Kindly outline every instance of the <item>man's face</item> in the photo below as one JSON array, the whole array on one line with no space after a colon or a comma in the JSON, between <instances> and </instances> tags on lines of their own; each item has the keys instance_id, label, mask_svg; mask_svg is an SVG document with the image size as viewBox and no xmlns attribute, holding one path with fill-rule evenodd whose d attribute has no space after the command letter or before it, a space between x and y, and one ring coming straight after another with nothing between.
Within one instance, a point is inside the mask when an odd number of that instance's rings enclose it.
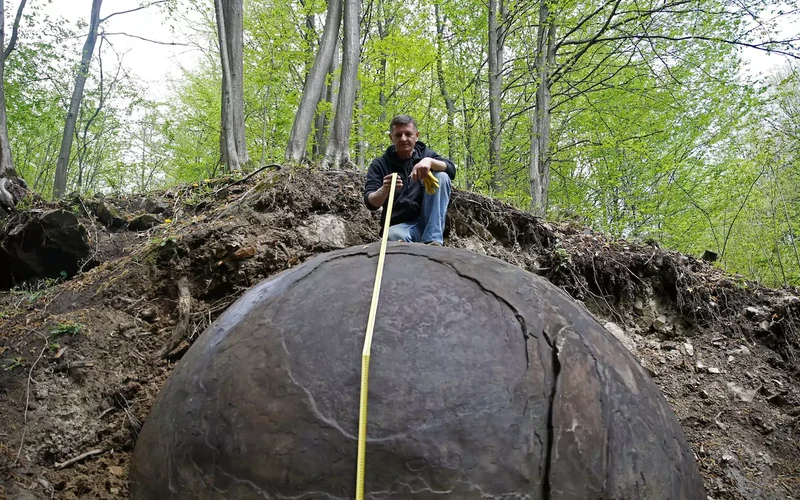
<instances>
[{"instance_id":1,"label":"man's face","mask_svg":"<svg viewBox=\"0 0 800 500\"><path fill-rule=\"evenodd\" d=\"M390 135L392 143L395 146L397 155L401 158L406 159L412 156L413 150L419 136L419 132L413 124L400 124L393 127Z\"/></svg>"}]
</instances>

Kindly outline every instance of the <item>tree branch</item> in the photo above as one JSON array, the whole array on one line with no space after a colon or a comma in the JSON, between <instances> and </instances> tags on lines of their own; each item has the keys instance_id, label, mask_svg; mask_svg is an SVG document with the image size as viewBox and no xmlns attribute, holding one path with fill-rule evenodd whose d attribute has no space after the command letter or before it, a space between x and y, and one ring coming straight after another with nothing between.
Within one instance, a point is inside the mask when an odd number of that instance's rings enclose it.
<instances>
[{"instance_id":1,"label":"tree branch","mask_svg":"<svg viewBox=\"0 0 800 500\"><path fill-rule=\"evenodd\" d=\"M2 55L3 61L5 61L15 48L18 37L18 31L21 18L23 10L26 4L27 0L22 0L18 8L13 25L12 32L8 45Z\"/></svg>"},{"instance_id":2,"label":"tree branch","mask_svg":"<svg viewBox=\"0 0 800 500\"><path fill-rule=\"evenodd\" d=\"M155 40L150 39L136 35L129 34L124 32L104 32L102 36L109 36L120 35L138 39L144 41L161 45L173 46L194 47L194 45L190 44L175 42L166 42Z\"/></svg>"},{"instance_id":3,"label":"tree branch","mask_svg":"<svg viewBox=\"0 0 800 500\"><path fill-rule=\"evenodd\" d=\"M564 42L564 45L577 45L591 42L592 44L601 42L631 39L646 40L653 40L682 41L695 40L729 44L731 45L740 46L783 55L800 60L800 54L785 51L769 47L769 45L778 44L783 44L795 49L792 43L800 41L800 39L776 40L772 40L760 43L749 43L717 37L710 37L699 35L691 35L675 37L661 35L632 34L627 35L571 42Z\"/></svg>"},{"instance_id":4,"label":"tree branch","mask_svg":"<svg viewBox=\"0 0 800 500\"><path fill-rule=\"evenodd\" d=\"M149 8L150 7L159 4L165 3L170 0L157 0L148 4L139 7L124 11L113 13L109 15L104 18L100 19L99 23L102 23L107 20L115 16L134 12Z\"/></svg>"}]
</instances>

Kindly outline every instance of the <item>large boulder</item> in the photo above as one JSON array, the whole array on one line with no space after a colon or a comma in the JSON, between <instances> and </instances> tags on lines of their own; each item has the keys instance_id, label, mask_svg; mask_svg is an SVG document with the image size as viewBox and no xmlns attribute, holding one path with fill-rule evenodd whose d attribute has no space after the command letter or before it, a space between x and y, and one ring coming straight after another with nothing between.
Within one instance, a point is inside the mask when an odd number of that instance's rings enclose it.
<instances>
[{"instance_id":1,"label":"large boulder","mask_svg":"<svg viewBox=\"0 0 800 500\"><path fill-rule=\"evenodd\" d=\"M572 299L546 280L498 260L465 251L415 244L389 244L371 357L365 491L371 499L706 499L701 479L680 425L662 394L628 350ZM191 347L159 395L137 441L131 464L131 491L133 499L329 499L354 497L355 483L361 354L377 260L378 244L325 254L257 285L230 307Z\"/></svg>"},{"instance_id":2,"label":"large boulder","mask_svg":"<svg viewBox=\"0 0 800 500\"><path fill-rule=\"evenodd\" d=\"M91 253L87 230L73 213L63 210L34 210L16 213L0 225L0 289L7 289L24 282L39 279L72 277L84 266Z\"/></svg>"}]
</instances>

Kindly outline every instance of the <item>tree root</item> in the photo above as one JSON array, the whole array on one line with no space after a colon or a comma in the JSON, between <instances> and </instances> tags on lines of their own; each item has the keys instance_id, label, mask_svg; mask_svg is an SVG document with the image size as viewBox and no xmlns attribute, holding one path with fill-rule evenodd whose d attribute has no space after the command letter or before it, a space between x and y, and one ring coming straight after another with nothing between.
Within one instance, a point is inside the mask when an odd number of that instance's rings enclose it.
<instances>
[{"instance_id":1,"label":"tree root","mask_svg":"<svg viewBox=\"0 0 800 500\"><path fill-rule=\"evenodd\" d=\"M165 358L169 356L187 336L191 323L191 305L192 301L188 279L184 276L177 281L178 295L178 321L170 339L160 353L160 358Z\"/></svg>"},{"instance_id":2,"label":"tree root","mask_svg":"<svg viewBox=\"0 0 800 500\"><path fill-rule=\"evenodd\" d=\"M10 176L0 178L0 208L9 213L13 212L17 204L27 195L28 191L27 185L23 179L17 176L12 172Z\"/></svg>"}]
</instances>

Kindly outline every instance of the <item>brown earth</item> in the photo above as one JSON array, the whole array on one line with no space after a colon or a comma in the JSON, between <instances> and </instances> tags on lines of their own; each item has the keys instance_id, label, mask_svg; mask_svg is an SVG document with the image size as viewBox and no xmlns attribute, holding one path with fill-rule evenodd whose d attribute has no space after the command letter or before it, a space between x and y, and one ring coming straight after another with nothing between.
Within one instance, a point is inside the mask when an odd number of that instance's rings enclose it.
<instances>
[{"instance_id":1,"label":"brown earth","mask_svg":"<svg viewBox=\"0 0 800 500\"><path fill-rule=\"evenodd\" d=\"M75 277L22 285L0 294L0 498L126 498L129 457L139 429L155 397L173 367L199 333L251 285L322 252L377 240L377 215L364 209L361 199L361 175L354 171L267 171L237 184L226 178L173 189L150 200L137 197L99 200L119 213L111 218L98 208L98 200L71 200L62 207L77 213L89 236L91 264ZM544 276L586 305L638 358L668 398L692 445L711 499L800 499L800 415L798 323L800 319L800 291L769 289L725 273L697 259L661 249L657 244L610 240L570 223L548 223L500 203L471 193L455 191L449 213L446 244L493 256ZM147 208L160 213L157 226L136 233L125 223ZM178 314L178 283L185 277L191 297L189 316Z\"/></svg>"}]
</instances>

